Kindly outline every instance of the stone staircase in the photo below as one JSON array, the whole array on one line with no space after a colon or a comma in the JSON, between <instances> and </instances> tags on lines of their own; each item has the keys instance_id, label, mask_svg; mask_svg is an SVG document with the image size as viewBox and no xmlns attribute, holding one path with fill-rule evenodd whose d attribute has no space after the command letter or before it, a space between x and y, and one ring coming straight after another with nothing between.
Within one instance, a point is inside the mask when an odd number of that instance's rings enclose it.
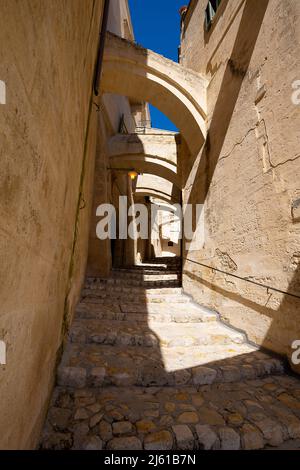
<instances>
[{"instance_id":1,"label":"stone staircase","mask_svg":"<svg viewBox=\"0 0 300 470\"><path fill-rule=\"evenodd\" d=\"M217 314L195 303L181 288L181 273L179 261L173 258L160 260L126 269L115 269L110 279L87 278L57 375L57 381L41 441L41 448L48 449L170 450L175 449L261 449L267 447L300 446L300 380L286 374L282 361L263 352L248 343L245 335L220 322Z\"/></svg>"}]
</instances>

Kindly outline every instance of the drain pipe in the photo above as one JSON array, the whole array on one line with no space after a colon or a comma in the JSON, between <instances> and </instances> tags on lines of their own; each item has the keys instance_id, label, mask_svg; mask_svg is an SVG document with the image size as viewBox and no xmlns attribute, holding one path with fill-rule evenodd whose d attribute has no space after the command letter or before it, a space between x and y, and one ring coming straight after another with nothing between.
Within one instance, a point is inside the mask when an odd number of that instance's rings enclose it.
<instances>
[{"instance_id":1,"label":"drain pipe","mask_svg":"<svg viewBox=\"0 0 300 470\"><path fill-rule=\"evenodd\" d=\"M94 85L93 84L94 93L97 97L99 94L99 86L101 75L103 59L104 54L105 40L108 21L109 8L110 0L105 0L103 12L103 16L102 21L100 34L99 41L98 51L97 56L97 60L95 72Z\"/></svg>"}]
</instances>

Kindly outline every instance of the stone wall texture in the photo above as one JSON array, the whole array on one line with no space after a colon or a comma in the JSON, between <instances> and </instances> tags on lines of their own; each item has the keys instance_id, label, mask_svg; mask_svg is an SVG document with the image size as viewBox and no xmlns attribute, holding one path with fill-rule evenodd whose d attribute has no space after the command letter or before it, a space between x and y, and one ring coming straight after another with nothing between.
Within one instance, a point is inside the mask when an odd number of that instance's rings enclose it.
<instances>
[{"instance_id":1,"label":"stone wall texture","mask_svg":"<svg viewBox=\"0 0 300 470\"><path fill-rule=\"evenodd\" d=\"M0 367L0 448L33 448L36 444L52 387L55 363L58 359L65 332L72 317L74 305L78 300L86 263L96 139L96 108L93 104L92 86L103 4L102 0L40 0L32 1L2 0L0 20L0 79L6 84L6 104L0 104L0 261L0 335L7 345L7 364Z\"/></svg>"},{"instance_id":2,"label":"stone wall texture","mask_svg":"<svg viewBox=\"0 0 300 470\"><path fill-rule=\"evenodd\" d=\"M184 182L184 202L205 203L206 241L202 250L184 253L190 261L185 261L183 282L185 290L193 295L195 299L218 311L224 320L247 333L250 340L273 351L291 357L291 343L300 337L300 299L266 289L198 265L196 261L242 277L275 287L283 291L300 295L300 225L297 211L300 195L300 160L299 147L300 107L292 103L293 82L300 78L300 2L296 0L246 0L241 1L223 0L214 19L210 31L206 32L204 25L204 12L208 0L191 1L182 34L181 64L205 75L210 81L208 89L208 134L205 146L198 155L188 156L183 164Z\"/></svg>"}]
</instances>

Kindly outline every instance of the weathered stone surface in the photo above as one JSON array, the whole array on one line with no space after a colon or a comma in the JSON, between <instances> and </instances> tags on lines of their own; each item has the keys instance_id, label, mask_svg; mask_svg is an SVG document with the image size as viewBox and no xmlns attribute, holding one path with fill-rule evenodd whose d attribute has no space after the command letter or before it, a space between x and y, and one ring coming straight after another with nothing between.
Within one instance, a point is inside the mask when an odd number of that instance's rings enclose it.
<instances>
[{"instance_id":1,"label":"weathered stone surface","mask_svg":"<svg viewBox=\"0 0 300 470\"><path fill-rule=\"evenodd\" d=\"M225 423L224 419L223 418L218 412L213 409L205 407L201 407L199 411L199 414L200 422L204 424L215 425L224 425Z\"/></svg>"},{"instance_id":2,"label":"weathered stone surface","mask_svg":"<svg viewBox=\"0 0 300 470\"><path fill-rule=\"evenodd\" d=\"M159 422L159 426L165 427L170 426L173 424L174 420L173 416L165 415L161 417Z\"/></svg>"},{"instance_id":3,"label":"weathered stone surface","mask_svg":"<svg viewBox=\"0 0 300 470\"><path fill-rule=\"evenodd\" d=\"M95 415L91 417L89 424L91 428L92 428L98 424L101 420L103 416L103 413L99 413L95 414Z\"/></svg>"},{"instance_id":4,"label":"weathered stone surface","mask_svg":"<svg viewBox=\"0 0 300 470\"><path fill-rule=\"evenodd\" d=\"M274 418L276 416L280 422L284 425L284 429L286 429L288 434L287 438L290 437L291 439L295 439L300 438L300 420L292 413L280 407L271 406L271 408L274 414Z\"/></svg>"},{"instance_id":5,"label":"weathered stone surface","mask_svg":"<svg viewBox=\"0 0 300 470\"><path fill-rule=\"evenodd\" d=\"M175 374L175 384L178 385L184 385L188 383L190 379L191 375L192 374L188 371L182 370L180 371L176 371Z\"/></svg>"},{"instance_id":6,"label":"weathered stone surface","mask_svg":"<svg viewBox=\"0 0 300 470\"><path fill-rule=\"evenodd\" d=\"M192 450L194 447L194 438L193 434L188 426L184 425L173 425L172 429L175 435L176 443L176 449L185 450Z\"/></svg>"},{"instance_id":7,"label":"weathered stone surface","mask_svg":"<svg viewBox=\"0 0 300 470\"><path fill-rule=\"evenodd\" d=\"M119 436L126 434L132 433L133 429L133 427L131 423L127 421L118 421L120 422L113 423L112 426L112 430L114 435Z\"/></svg>"},{"instance_id":8,"label":"weathered stone surface","mask_svg":"<svg viewBox=\"0 0 300 470\"><path fill-rule=\"evenodd\" d=\"M93 403L95 404L89 405L85 408L90 412L94 414L96 414L102 409L102 405L98 403Z\"/></svg>"},{"instance_id":9,"label":"weathered stone surface","mask_svg":"<svg viewBox=\"0 0 300 470\"><path fill-rule=\"evenodd\" d=\"M64 366L58 368L58 384L62 386L68 386L76 388L81 388L85 387L86 383L87 373L86 375L86 370L84 368L76 367Z\"/></svg>"},{"instance_id":10,"label":"weathered stone surface","mask_svg":"<svg viewBox=\"0 0 300 470\"><path fill-rule=\"evenodd\" d=\"M91 436L87 438L86 439L83 445L83 450L102 450L103 444L101 440L98 436Z\"/></svg>"},{"instance_id":11,"label":"weathered stone surface","mask_svg":"<svg viewBox=\"0 0 300 470\"><path fill-rule=\"evenodd\" d=\"M124 413L119 410L115 409L111 409L113 410L108 411L105 416L106 416L111 423L114 421L122 421L124 418Z\"/></svg>"},{"instance_id":12,"label":"weathered stone surface","mask_svg":"<svg viewBox=\"0 0 300 470\"><path fill-rule=\"evenodd\" d=\"M142 450L142 444L140 440L136 437L132 436L133 437L116 437L109 441L107 447L108 450Z\"/></svg>"},{"instance_id":13,"label":"weathered stone surface","mask_svg":"<svg viewBox=\"0 0 300 470\"><path fill-rule=\"evenodd\" d=\"M195 428L199 444L200 449L209 450L213 449L216 445L218 442L218 437L217 435L212 429L209 425L196 425Z\"/></svg>"},{"instance_id":14,"label":"weathered stone surface","mask_svg":"<svg viewBox=\"0 0 300 470\"><path fill-rule=\"evenodd\" d=\"M199 417L197 413L193 412L184 412L178 416L178 423L187 424L194 424L199 422Z\"/></svg>"},{"instance_id":15,"label":"weathered stone surface","mask_svg":"<svg viewBox=\"0 0 300 470\"><path fill-rule=\"evenodd\" d=\"M159 416L159 410L145 410L144 412L144 416L150 418L158 418Z\"/></svg>"},{"instance_id":16,"label":"weathered stone surface","mask_svg":"<svg viewBox=\"0 0 300 470\"><path fill-rule=\"evenodd\" d=\"M279 400L293 410L300 410L300 402L291 395L286 393L282 393L277 397L278 399Z\"/></svg>"},{"instance_id":17,"label":"weathered stone surface","mask_svg":"<svg viewBox=\"0 0 300 470\"><path fill-rule=\"evenodd\" d=\"M173 446L173 439L172 435L169 431L165 430L157 432L155 432L146 436L144 440L144 446L145 450L171 450Z\"/></svg>"},{"instance_id":18,"label":"weathered stone surface","mask_svg":"<svg viewBox=\"0 0 300 470\"><path fill-rule=\"evenodd\" d=\"M241 432L242 448L246 450L253 450L262 449L264 446L264 440L262 435L260 431L255 427L250 424L247 423L243 425Z\"/></svg>"},{"instance_id":19,"label":"weathered stone surface","mask_svg":"<svg viewBox=\"0 0 300 470\"><path fill-rule=\"evenodd\" d=\"M80 408L78 409L77 409L75 414L74 417L75 420L84 420L89 418L89 414L85 408Z\"/></svg>"},{"instance_id":20,"label":"weathered stone surface","mask_svg":"<svg viewBox=\"0 0 300 470\"><path fill-rule=\"evenodd\" d=\"M219 434L221 446L222 451L223 450L239 450L240 448L240 437L238 433L233 429L229 427L224 427L219 429Z\"/></svg>"},{"instance_id":21,"label":"weathered stone surface","mask_svg":"<svg viewBox=\"0 0 300 470\"><path fill-rule=\"evenodd\" d=\"M47 435L43 437L43 449L48 450L70 450L73 444L72 435L71 433L64 433L54 432L52 433Z\"/></svg>"},{"instance_id":22,"label":"weathered stone surface","mask_svg":"<svg viewBox=\"0 0 300 470\"><path fill-rule=\"evenodd\" d=\"M204 398L203 397L200 393L196 395L192 395L192 403L197 407L201 407L203 405L204 401Z\"/></svg>"},{"instance_id":23,"label":"weathered stone surface","mask_svg":"<svg viewBox=\"0 0 300 470\"><path fill-rule=\"evenodd\" d=\"M227 420L228 424L232 426L239 426L243 423L244 419L239 413L233 413L229 415L228 414Z\"/></svg>"},{"instance_id":24,"label":"weathered stone surface","mask_svg":"<svg viewBox=\"0 0 300 470\"><path fill-rule=\"evenodd\" d=\"M222 380L225 382L234 382L239 380L241 376L241 375L240 371L238 367L230 366L221 366L220 369L222 373Z\"/></svg>"},{"instance_id":25,"label":"weathered stone surface","mask_svg":"<svg viewBox=\"0 0 300 470\"><path fill-rule=\"evenodd\" d=\"M255 424L259 428L268 444L275 447L280 445L283 441L283 433L282 426L277 422L269 418L265 418L265 419L257 421Z\"/></svg>"},{"instance_id":26,"label":"weathered stone surface","mask_svg":"<svg viewBox=\"0 0 300 470\"><path fill-rule=\"evenodd\" d=\"M99 435L102 440L106 442L107 441L108 441L113 438L112 432L112 428L111 424L104 420L100 422L99 427Z\"/></svg>"},{"instance_id":27,"label":"weathered stone surface","mask_svg":"<svg viewBox=\"0 0 300 470\"><path fill-rule=\"evenodd\" d=\"M50 410L49 415L49 420L51 423L54 429L58 431L63 431L67 429L68 427L71 415L72 414L70 410L56 407L52 407Z\"/></svg>"},{"instance_id":28,"label":"weathered stone surface","mask_svg":"<svg viewBox=\"0 0 300 470\"><path fill-rule=\"evenodd\" d=\"M101 367L94 367L96 368L92 368L90 375L89 381L92 386L98 387L102 386L104 381L105 375L106 373L105 368Z\"/></svg>"},{"instance_id":29,"label":"weathered stone surface","mask_svg":"<svg viewBox=\"0 0 300 470\"><path fill-rule=\"evenodd\" d=\"M85 441L90 429L87 423L85 422L79 422L74 426L73 427L73 444L72 449L77 450L82 450L84 446Z\"/></svg>"},{"instance_id":30,"label":"weathered stone surface","mask_svg":"<svg viewBox=\"0 0 300 470\"><path fill-rule=\"evenodd\" d=\"M214 382L217 376L217 371L213 369L202 366L197 367L192 370L193 375L193 383L196 385L210 384Z\"/></svg>"},{"instance_id":31,"label":"weathered stone surface","mask_svg":"<svg viewBox=\"0 0 300 470\"><path fill-rule=\"evenodd\" d=\"M156 427L153 421L152 420L142 419L144 420L137 421L136 424L137 432L142 434L147 433L148 433L151 431L155 430Z\"/></svg>"},{"instance_id":32,"label":"weathered stone surface","mask_svg":"<svg viewBox=\"0 0 300 470\"><path fill-rule=\"evenodd\" d=\"M166 402L164 405L165 411L169 413L173 413L174 412L176 408L176 404L172 402Z\"/></svg>"}]
</instances>

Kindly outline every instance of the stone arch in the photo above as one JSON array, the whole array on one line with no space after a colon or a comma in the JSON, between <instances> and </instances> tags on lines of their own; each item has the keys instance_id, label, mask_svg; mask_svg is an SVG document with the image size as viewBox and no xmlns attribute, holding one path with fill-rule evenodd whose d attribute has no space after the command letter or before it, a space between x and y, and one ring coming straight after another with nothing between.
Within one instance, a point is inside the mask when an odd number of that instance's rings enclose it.
<instances>
[{"instance_id":1,"label":"stone arch","mask_svg":"<svg viewBox=\"0 0 300 470\"><path fill-rule=\"evenodd\" d=\"M203 144L206 134L206 96L207 80L199 74L185 68L180 65L153 52L143 48L107 32L106 44L103 62L103 68L101 84L102 92L114 93L127 96L130 98L151 103L167 115L179 129L187 143L192 154L197 153Z\"/></svg>"},{"instance_id":2,"label":"stone arch","mask_svg":"<svg viewBox=\"0 0 300 470\"><path fill-rule=\"evenodd\" d=\"M110 157L110 168L119 168L128 169L132 168L141 174L154 174L159 176L173 183L179 187L180 185L180 180L177 174L177 166L161 161L156 157L145 155L131 155L133 154L116 157Z\"/></svg>"},{"instance_id":3,"label":"stone arch","mask_svg":"<svg viewBox=\"0 0 300 470\"><path fill-rule=\"evenodd\" d=\"M152 174L142 174L144 175L139 175L135 184L134 195L139 197L150 196L157 198L169 203L180 203L181 199L181 192L180 188L173 183L160 176Z\"/></svg>"},{"instance_id":4,"label":"stone arch","mask_svg":"<svg viewBox=\"0 0 300 470\"><path fill-rule=\"evenodd\" d=\"M108 143L108 147L110 159L109 163L111 168L120 169L133 168L139 173L155 174L175 184L176 186L181 187L181 180L177 165L178 155L178 136L174 134L162 135L157 135L117 134L110 139Z\"/></svg>"}]
</instances>

